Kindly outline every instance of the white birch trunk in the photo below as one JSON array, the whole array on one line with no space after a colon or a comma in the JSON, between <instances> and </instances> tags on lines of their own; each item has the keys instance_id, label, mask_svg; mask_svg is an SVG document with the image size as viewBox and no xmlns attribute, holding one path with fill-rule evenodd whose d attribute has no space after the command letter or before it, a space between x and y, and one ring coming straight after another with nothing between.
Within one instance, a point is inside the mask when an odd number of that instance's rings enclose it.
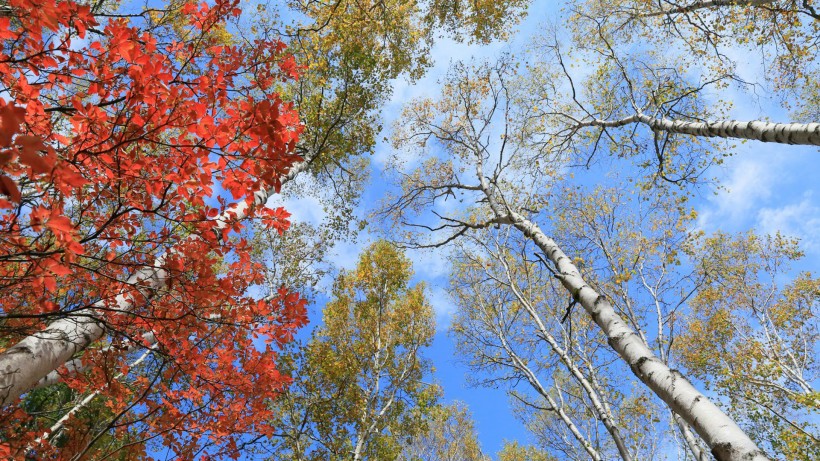
<instances>
[{"instance_id":1,"label":"white birch trunk","mask_svg":"<svg viewBox=\"0 0 820 461\"><path fill-rule=\"evenodd\" d=\"M594 120L578 123L577 127L592 126L607 128L612 128L624 126L635 123L642 123L654 130L704 137L714 137L755 140L763 142L797 145L811 145L820 146L820 123L777 123L761 121L724 121L694 122L674 120L663 118L657 118L641 113L618 120Z\"/></svg>"},{"instance_id":2,"label":"white birch trunk","mask_svg":"<svg viewBox=\"0 0 820 461\"><path fill-rule=\"evenodd\" d=\"M694 2L688 5L673 6L667 9L646 13L637 14L638 17L653 17L687 13L703 9L737 6L760 6L773 3L777 0L703 0Z\"/></svg>"},{"instance_id":3,"label":"white birch trunk","mask_svg":"<svg viewBox=\"0 0 820 461\"><path fill-rule=\"evenodd\" d=\"M726 415L677 371L668 367L644 343L640 336L623 321L607 299L598 293L584 281L579 271L557 244L543 233L538 226L517 213L510 211L507 216L511 224L532 240L545 255L556 266L559 279L572 296L586 311L605 334L611 347L628 363L634 374L691 426L707 444L718 461L761 461L769 459L730 417Z\"/></svg>"},{"instance_id":4,"label":"white birch trunk","mask_svg":"<svg viewBox=\"0 0 820 461\"><path fill-rule=\"evenodd\" d=\"M44 433L28 446L27 452L43 443L49 436L56 433L62 429L67 421L76 413L86 406L104 390L109 385L107 384L87 395L68 412L59 419ZM157 347L156 343L148 349L137 359L129 365L129 368L139 366ZM117 380L121 379L126 375L119 373L113 378Z\"/></svg>"},{"instance_id":5,"label":"white birch trunk","mask_svg":"<svg viewBox=\"0 0 820 461\"><path fill-rule=\"evenodd\" d=\"M681 416L700 436L709 447L718 461L768 461L767 457L739 426L696 388L677 370L672 369L656 356L640 336L617 313L610 302L587 284L576 267L553 239L549 238L537 225L506 205L503 199L498 200L496 183L490 183L490 179L484 175L484 161L480 152L475 159L475 171L479 186L487 200L487 204L495 216L493 223L513 226L534 243L554 265L557 271L556 275L575 301L582 306L604 333L609 344L630 367L634 374L668 405L671 410Z\"/></svg>"},{"instance_id":6,"label":"white birch trunk","mask_svg":"<svg viewBox=\"0 0 820 461\"><path fill-rule=\"evenodd\" d=\"M127 312L134 308L136 294L132 291L122 293L116 297L112 305L103 301L96 302L87 314L79 317L70 317L53 322L44 330L29 336L0 354L0 405L5 405L15 402L21 395L30 390L42 379L71 359L73 355L85 349L88 345L102 337L105 330L104 323L94 316L95 309L106 308ZM148 300L159 290L167 286L168 273L162 268L164 257L159 256L153 266L140 269L125 282ZM258 191L254 194L252 203L242 202L231 207L215 219L214 230L219 232L235 220L245 218L254 207L264 205L268 198L276 192L272 189L267 191ZM297 174L307 169L308 162L301 162L292 166L289 172L281 180L282 184L293 179Z\"/></svg>"},{"instance_id":7,"label":"white birch trunk","mask_svg":"<svg viewBox=\"0 0 820 461\"><path fill-rule=\"evenodd\" d=\"M640 113L638 120L655 130L692 135L696 136L746 139L785 144L810 145L820 145L820 123L776 123L760 121L751 121L747 122L733 121L695 122L676 121L664 118L653 118Z\"/></svg>"},{"instance_id":8,"label":"white birch trunk","mask_svg":"<svg viewBox=\"0 0 820 461\"><path fill-rule=\"evenodd\" d=\"M673 412L672 415L675 422L684 438L685 443L696 461L711 461L711 458L702 450L688 424L677 414Z\"/></svg>"},{"instance_id":9,"label":"white birch trunk","mask_svg":"<svg viewBox=\"0 0 820 461\"><path fill-rule=\"evenodd\" d=\"M580 431L570 416L564 411L563 407L556 402L542 384L536 375L512 349L506 340L504 333L500 331L495 334L500 340L505 351L512 360L515 367L523 373L530 384L541 396L545 398L550 406L549 410L555 412L573 436L582 446L593 461L601 461L602 458L589 441Z\"/></svg>"}]
</instances>

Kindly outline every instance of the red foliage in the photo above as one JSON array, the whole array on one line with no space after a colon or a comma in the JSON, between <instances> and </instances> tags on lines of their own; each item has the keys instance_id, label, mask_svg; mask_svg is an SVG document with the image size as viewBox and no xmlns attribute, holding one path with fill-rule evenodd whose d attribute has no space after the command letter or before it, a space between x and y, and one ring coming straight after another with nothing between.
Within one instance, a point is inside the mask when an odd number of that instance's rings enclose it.
<instances>
[{"instance_id":1,"label":"red foliage","mask_svg":"<svg viewBox=\"0 0 820 461\"><path fill-rule=\"evenodd\" d=\"M7 0L8 10L0 19L0 311L0 335L6 348L23 335L41 329L56 316L84 315L94 302L113 299L125 290L136 291L122 282L138 269L153 265L159 256L171 275L169 288L130 312L95 312L109 328L105 342L115 345L151 330L160 346L145 374L120 384L112 378L130 359L114 348L91 348L82 359L97 366L66 381L81 393L104 388L112 414L125 413L117 422L122 432L132 420L144 438L158 433L181 458L191 457L205 445L213 452L231 452L243 432L267 434L265 398L272 397L288 382L273 366L274 351L306 321L302 300L284 290L271 302L260 302L249 296L249 288L262 282L262 268L250 262L248 244L229 231L242 228L241 219L217 227L219 216L236 203L252 202L254 191L278 187L278 179L298 158L292 151L301 129L292 106L282 101L272 88L277 82L295 77L295 64L280 41L261 41L245 46L214 45L207 32L238 13L238 0L184 6L193 30L183 38L172 29L152 23L147 14L127 18L99 19L89 6L73 1L41 0ZM17 408L9 408L0 419L17 423L0 434L17 451L39 435ZM268 224L284 231L288 214L281 210L256 210ZM266 346L252 343L252 330L267 336ZM223 189L232 202L220 197L217 206L211 197ZM0 445L0 458L8 446Z\"/></svg>"}]
</instances>

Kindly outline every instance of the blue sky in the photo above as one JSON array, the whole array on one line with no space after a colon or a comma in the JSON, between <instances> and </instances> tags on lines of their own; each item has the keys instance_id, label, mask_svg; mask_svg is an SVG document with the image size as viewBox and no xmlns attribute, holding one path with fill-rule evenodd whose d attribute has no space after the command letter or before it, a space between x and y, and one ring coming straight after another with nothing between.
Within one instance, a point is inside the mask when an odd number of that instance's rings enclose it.
<instances>
[{"instance_id":1,"label":"blue sky","mask_svg":"<svg viewBox=\"0 0 820 461\"><path fill-rule=\"evenodd\" d=\"M718 189L703 189L692 203L698 214L697 227L709 233L719 230L734 232L755 229L762 233L782 232L801 239L807 255L799 269L816 270L820 247L820 165L818 148L775 145L749 141L740 145L724 165L711 169L711 174L718 177L722 187ZM446 401L459 400L465 402L472 412L485 453L493 455L501 448L504 439L528 442L529 437L522 424L513 417L509 400L502 389L469 388L467 384L467 370L459 361L447 329L455 307L447 292L448 263L446 250L411 251L407 254L414 262L416 281L428 283L430 299L436 311L439 329L434 344L425 354L434 361L436 381L444 388ZM560 5L556 2L536 1L510 41L482 46L459 44L446 39L440 40L432 50L434 65L423 79L413 84L401 79L394 82L394 96L384 110L383 136L389 136L389 128L406 103L414 97L435 97L440 87L439 80L453 60L492 59L504 52L519 50L525 47L547 17L556 13ZM727 99L735 104L728 117L738 120L770 119L774 121L789 121L788 114L773 102L731 89ZM371 163L371 183L367 188L358 213L365 217L380 201L385 191L382 180L384 164L393 151L386 142L378 145ZM353 267L361 249L379 235L366 230L355 242L344 242L337 245L330 259L337 268ZM321 217L320 207L309 198L289 201L286 206L294 215L293 219L318 222ZM750 80L759 79L762 71L757 62L749 62L740 57L738 70Z\"/></svg>"}]
</instances>

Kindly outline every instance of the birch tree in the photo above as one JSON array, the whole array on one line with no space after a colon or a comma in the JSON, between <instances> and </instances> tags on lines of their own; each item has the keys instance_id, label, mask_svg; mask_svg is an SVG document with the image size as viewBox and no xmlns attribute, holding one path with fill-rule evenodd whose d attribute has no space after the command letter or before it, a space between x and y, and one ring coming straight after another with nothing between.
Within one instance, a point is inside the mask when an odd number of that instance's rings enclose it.
<instances>
[{"instance_id":1,"label":"birch tree","mask_svg":"<svg viewBox=\"0 0 820 461\"><path fill-rule=\"evenodd\" d=\"M287 392L274 403L275 425L280 432L272 439L278 458L300 460L328 460L398 459L405 438L419 435L419 420L427 406L433 405L439 388L424 383L431 371L429 362L422 356L422 349L430 345L434 331L432 310L425 298L423 285L408 286L412 273L409 261L386 241L379 241L364 251L355 269L341 273L334 284L332 299L324 308L322 325L314 333L306 345L281 358L284 367L292 373L294 381Z\"/></svg>"},{"instance_id":2,"label":"birch tree","mask_svg":"<svg viewBox=\"0 0 820 461\"><path fill-rule=\"evenodd\" d=\"M489 457L483 454L474 425L467 406L459 401L449 405L438 405L429 410L422 420L420 433L407 439L403 444L402 453L399 459L403 461L489 461Z\"/></svg>"},{"instance_id":3,"label":"birch tree","mask_svg":"<svg viewBox=\"0 0 820 461\"><path fill-rule=\"evenodd\" d=\"M528 141L545 156L563 156L572 158L576 163L587 165L599 161L598 154L632 159L652 174L651 181L686 183L710 181L704 174L711 166L721 163L734 152L737 143L747 140L816 146L820 140L820 123L778 123L762 120L733 120L727 116L732 103L721 96L731 78L724 75L712 76L681 63L675 54L658 50L623 46L602 25L593 22L590 32L581 40L566 42L556 28L549 28L534 41L523 85L528 89L519 103L532 107L527 123L520 128L531 133Z\"/></svg>"},{"instance_id":4,"label":"birch tree","mask_svg":"<svg viewBox=\"0 0 820 461\"><path fill-rule=\"evenodd\" d=\"M556 240L548 236L536 220L538 211L549 212L551 201L564 199L559 195L551 197L546 193L560 175L561 163L547 163L544 157L529 149L530 142L518 128L528 109L515 108L508 80L509 68L503 64L479 66L474 71L458 65L444 85L442 96L436 101L418 101L407 108L396 135L396 146L409 148L426 159L421 167L406 173L398 166L396 172L402 179L402 192L390 201L385 212L398 222L414 225L420 230L437 234L428 245L440 245L450 242L471 231L494 226L509 226L531 241L572 301L577 302L604 336L610 347L641 381L674 412L680 415L704 441L718 460L741 459L766 459L765 455L740 427L681 374L664 363L613 305L612 301L588 282L572 258L567 255ZM467 203L469 212L446 212L434 206L452 196ZM429 144L447 153L443 158L429 154ZM417 214L430 210L423 221Z\"/></svg>"},{"instance_id":5,"label":"birch tree","mask_svg":"<svg viewBox=\"0 0 820 461\"><path fill-rule=\"evenodd\" d=\"M539 445L566 459L632 459L635 453L634 446L627 447L625 440L636 427L623 427L626 421L615 399L621 400L617 391L606 384L609 380L603 364L610 361L597 337L584 322L576 322L570 326L575 332L554 326L564 313L559 311L566 308L564 294L549 287L550 279L537 276L539 261L526 263L508 253L515 244L511 239L484 230L468 241L469 246L481 249L479 254L462 250L455 268L454 295L459 307L452 329L461 354L473 370L473 383L506 388L518 408L518 413L539 441ZM582 360L597 363L597 367L587 367ZM510 229L504 229L500 234L507 234ZM642 421L644 429L651 426Z\"/></svg>"},{"instance_id":6,"label":"birch tree","mask_svg":"<svg viewBox=\"0 0 820 461\"><path fill-rule=\"evenodd\" d=\"M487 376L477 381L495 383L506 374L508 382L529 382L540 395L550 388L543 383L553 382L554 392L566 394L559 399L550 397L550 405L534 405L517 394L514 399L520 414L530 418L534 433L543 441L538 445L573 458L584 457L567 451L566 445L580 441L577 436L550 436L559 424L549 423L550 408L560 401L566 414L602 427L587 433L609 434L609 438L598 436L593 438L604 458L642 459L654 456L659 446L671 446L676 439L683 442L682 448L699 460L704 454L690 428L675 415L669 415L655 408L636 380L625 379L612 364L611 352L588 323L573 321L563 291L539 259L529 260L528 242L509 229L482 230L469 237L454 268L456 300L460 307L453 329L466 357L470 357L477 376ZM664 363L672 364L670 349L676 334L676 319L700 283L698 277L679 268L679 255L689 238L685 228L694 216L685 209L685 199L647 194L636 201L619 189L598 189L588 192L567 188L552 196L565 198L551 209L552 225L568 251L578 255L585 279L608 298L645 344L653 349ZM570 404L578 398L583 403L574 410ZM616 447L619 454L605 454ZM504 366L517 372L503 373Z\"/></svg>"},{"instance_id":7,"label":"birch tree","mask_svg":"<svg viewBox=\"0 0 820 461\"><path fill-rule=\"evenodd\" d=\"M820 430L813 418L819 406L817 348L820 335L817 312L820 281L812 273L802 272L791 278L791 265L804 257L797 242L780 235L761 237L751 233L734 236L721 233L700 239L689 250L708 283L690 303L693 309L682 319L684 326L675 347L679 352L682 365L724 400L729 411L749 433L779 459L807 460L820 450Z\"/></svg>"}]
</instances>

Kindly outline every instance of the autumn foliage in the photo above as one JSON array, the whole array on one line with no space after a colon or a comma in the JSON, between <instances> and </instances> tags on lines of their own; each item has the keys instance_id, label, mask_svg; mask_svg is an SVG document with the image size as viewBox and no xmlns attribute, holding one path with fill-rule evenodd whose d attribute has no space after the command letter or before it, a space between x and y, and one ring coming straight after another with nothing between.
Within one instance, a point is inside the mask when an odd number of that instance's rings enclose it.
<instances>
[{"instance_id":1,"label":"autumn foliage","mask_svg":"<svg viewBox=\"0 0 820 461\"><path fill-rule=\"evenodd\" d=\"M236 203L252 202L254 192L279 187L279 179L299 158L292 152L301 128L291 105L282 101L274 89L278 82L296 77L296 66L279 40L260 41L242 46L216 40L209 33L239 15L238 0L216 0L212 5L189 3L178 7L187 20L184 34L147 13L115 14L75 1L9 0L0 14L0 292L0 351L58 318L93 315L106 325L107 337L84 352L81 361L89 366L81 373L64 375L66 384L80 395L101 388L114 433L139 432L139 444L156 434L179 457L190 458L199 452L237 454L242 433L267 434L265 402L289 381L272 366L275 352L305 320L302 301L284 288L270 301L257 301L251 288L262 281L262 267L251 262L247 242L235 236L244 223L229 212ZM20 455L47 426L32 419L21 407L2 409L1 449ZM123 282L136 271L160 263L170 275L168 288L152 294ZM130 373L126 364L145 349L144 333L154 332L157 350L138 373ZM260 209L257 214L281 232L289 226L285 210ZM113 299L124 291L141 301L130 311L117 310ZM76 443L79 450L95 441L92 433ZM46 442L34 450L46 456L53 448ZM101 300L107 309L89 308ZM112 379L122 371L125 379Z\"/></svg>"}]
</instances>

